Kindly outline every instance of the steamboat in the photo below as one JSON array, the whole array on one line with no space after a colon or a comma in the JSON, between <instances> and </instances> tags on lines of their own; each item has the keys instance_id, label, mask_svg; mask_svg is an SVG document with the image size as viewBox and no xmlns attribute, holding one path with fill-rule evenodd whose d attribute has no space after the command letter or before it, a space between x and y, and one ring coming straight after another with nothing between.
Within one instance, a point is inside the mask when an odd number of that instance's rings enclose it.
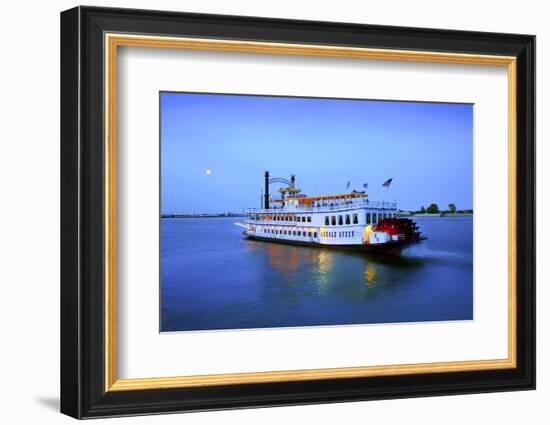
<instances>
[{"instance_id":1,"label":"steamboat","mask_svg":"<svg viewBox=\"0 0 550 425\"><path fill-rule=\"evenodd\" d=\"M297 188L294 174L289 180L282 178L270 178L269 172L265 172L264 192L262 198L262 208L246 210L247 220L235 224L245 228L244 234L247 238L264 241L302 245L369 251L398 251L405 246L426 239L421 233L416 223L411 219L398 217L397 202L371 201L365 191L353 191L341 194L321 196L306 196ZM279 183L285 185L278 189L280 199L272 200L269 190L272 183Z\"/></svg>"}]
</instances>

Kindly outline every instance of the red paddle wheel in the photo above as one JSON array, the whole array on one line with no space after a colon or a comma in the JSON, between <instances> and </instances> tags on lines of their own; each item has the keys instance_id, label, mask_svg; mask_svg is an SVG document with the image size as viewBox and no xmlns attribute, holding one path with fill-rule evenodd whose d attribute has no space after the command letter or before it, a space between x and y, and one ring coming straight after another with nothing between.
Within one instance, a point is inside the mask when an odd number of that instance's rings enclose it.
<instances>
[{"instance_id":1,"label":"red paddle wheel","mask_svg":"<svg viewBox=\"0 0 550 425\"><path fill-rule=\"evenodd\" d=\"M408 218L385 218L373 227L375 231L386 232L395 240L394 235L398 240L411 241L417 241L421 239L421 233L417 224L412 220Z\"/></svg>"}]
</instances>

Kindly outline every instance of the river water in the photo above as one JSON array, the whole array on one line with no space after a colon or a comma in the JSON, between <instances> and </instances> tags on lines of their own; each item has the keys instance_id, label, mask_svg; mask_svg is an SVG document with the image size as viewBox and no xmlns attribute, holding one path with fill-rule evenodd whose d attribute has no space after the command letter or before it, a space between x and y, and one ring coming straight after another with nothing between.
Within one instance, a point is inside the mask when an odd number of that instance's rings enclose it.
<instances>
[{"instance_id":1,"label":"river water","mask_svg":"<svg viewBox=\"0 0 550 425\"><path fill-rule=\"evenodd\" d=\"M461 320L471 320L473 316L473 256L472 252L473 224L472 216L454 217L414 217L427 240L404 249L401 254L377 255L247 240L243 238L242 228L234 225L234 218L161 219L161 332L175 331L382 323Z\"/></svg>"}]
</instances>

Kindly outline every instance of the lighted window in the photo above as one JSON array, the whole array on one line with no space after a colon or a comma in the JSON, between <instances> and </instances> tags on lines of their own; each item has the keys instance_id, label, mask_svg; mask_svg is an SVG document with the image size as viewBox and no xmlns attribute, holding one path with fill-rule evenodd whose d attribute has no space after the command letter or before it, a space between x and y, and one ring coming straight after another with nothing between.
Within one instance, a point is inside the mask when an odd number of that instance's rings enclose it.
<instances>
[{"instance_id":1,"label":"lighted window","mask_svg":"<svg viewBox=\"0 0 550 425\"><path fill-rule=\"evenodd\" d=\"M325 216L324 220L325 226L329 226L329 216Z\"/></svg>"},{"instance_id":2,"label":"lighted window","mask_svg":"<svg viewBox=\"0 0 550 425\"><path fill-rule=\"evenodd\" d=\"M358 214L356 213L354 214L353 215L353 222L354 224L358 224Z\"/></svg>"}]
</instances>

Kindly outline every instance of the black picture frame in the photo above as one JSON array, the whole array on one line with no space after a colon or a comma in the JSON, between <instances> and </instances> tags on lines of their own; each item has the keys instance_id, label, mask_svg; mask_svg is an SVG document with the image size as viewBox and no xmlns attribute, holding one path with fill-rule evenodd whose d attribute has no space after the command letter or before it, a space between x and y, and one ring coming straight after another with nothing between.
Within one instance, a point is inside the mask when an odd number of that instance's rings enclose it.
<instances>
[{"instance_id":1,"label":"black picture frame","mask_svg":"<svg viewBox=\"0 0 550 425\"><path fill-rule=\"evenodd\" d=\"M504 34L321 22L91 7L77 7L61 13L61 412L76 418L82 418L320 403L535 389L535 37L531 35ZM287 43L302 43L322 45L513 56L517 58L517 355L517 368L511 369L339 379L131 391L105 392L104 296L104 155L104 36L106 32L130 33Z\"/></svg>"}]
</instances>

